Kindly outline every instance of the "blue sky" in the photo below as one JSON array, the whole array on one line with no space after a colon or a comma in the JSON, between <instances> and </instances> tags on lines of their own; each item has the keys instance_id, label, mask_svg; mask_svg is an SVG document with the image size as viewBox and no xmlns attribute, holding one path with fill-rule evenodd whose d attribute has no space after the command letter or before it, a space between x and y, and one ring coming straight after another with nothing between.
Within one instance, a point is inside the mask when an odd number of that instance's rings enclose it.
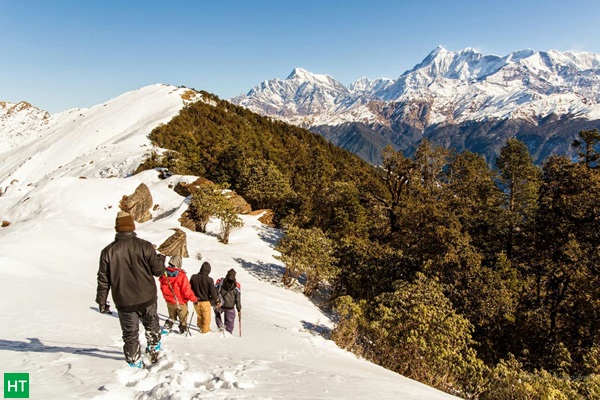
<instances>
[{"instance_id":1,"label":"blue sky","mask_svg":"<svg viewBox=\"0 0 600 400\"><path fill-rule=\"evenodd\" d=\"M0 0L0 101L16 102L24 100L53 113L70 108L93 106L131 90L154 83L181 85L214 93L224 99L246 92L261 81L277 77L284 78L297 66L315 73L330 75L346 85L364 76L372 79L382 77L395 78L418 63L439 44L452 51L472 47L483 53L502 55L521 49L600 52L600 1L519 0L488 1L434 0L409 1L393 0L348 1L308 0L294 2L284 0L162 1L71 0L35 1Z\"/></svg>"}]
</instances>

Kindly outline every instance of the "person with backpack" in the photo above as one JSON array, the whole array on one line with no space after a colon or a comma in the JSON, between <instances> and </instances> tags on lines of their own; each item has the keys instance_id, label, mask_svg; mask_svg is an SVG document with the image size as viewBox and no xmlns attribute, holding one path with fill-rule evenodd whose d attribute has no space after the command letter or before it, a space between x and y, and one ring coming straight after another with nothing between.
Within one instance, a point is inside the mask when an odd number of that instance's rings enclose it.
<instances>
[{"instance_id":1,"label":"person with backpack","mask_svg":"<svg viewBox=\"0 0 600 400\"><path fill-rule=\"evenodd\" d=\"M197 303L195 303L195 308L197 315L197 325L202 333L206 333L210 331L211 315L211 305L220 306L220 303L213 279L209 275L211 271L211 266L208 262L204 262L201 267L199 273L192 275L190 283L192 290L197 298Z\"/></svg>"},{"instance_id":2,"label":"person with backpack","mask_svg":"<svg viewBox=\"0 0 600 400\"><path fill-rule=\"evenodd\" d=\"M164 275L159 278L161 290L167 306L169 317L166 321L163 327L163 334L168 334L174 323L174 321L179 320L179 332L182 334L187 331L188 300L195 304L198 300L191 288L190 283L185 272L182 268L182 256L176 255L170 258L168 266Z\"/></svg>"},{"instance_id":3,"label":"person with backpack","mask_svg":"<svg viewBox=\"0 0 600 400\"><path fill-rule=\"evenodd\" d=\"M233 334L235 318L236 314L235 310L236 308L238 317L241 321L241 312L242 308L241 303L241 285L236 280L236 271L233 269L229 269L225 278L218 278L216 285L218 294L221 299L221 306L215 308L215 318L217 326L222 330L223 328L221 313L224 313L224 322L225 330L231 334Z\"/></svg>"},{"instance_id":4,"label":"person with backpack","mask_svg":"<svg viewBox=\"0 0 600 400\"><path fill-rule=\"evenodd\" d=\"M126 360L131 367L143 368L140 352L139 333L139 322L141 321L145 329L145 335L147 342L146 352L150 354L151 362L156 362L161 348L161 337L159 319L157 311L157 290L154 278L163 275L165 271L165 256L157 253L152 243L136 237L134 218L127 212L120 211L115 219L116 239L101 251L97 276L97 289L96 302L101 310L106 310L108 293L112 291L113 302L118 312L124 345L123 350Z\"/></svg>"}]
</instances>

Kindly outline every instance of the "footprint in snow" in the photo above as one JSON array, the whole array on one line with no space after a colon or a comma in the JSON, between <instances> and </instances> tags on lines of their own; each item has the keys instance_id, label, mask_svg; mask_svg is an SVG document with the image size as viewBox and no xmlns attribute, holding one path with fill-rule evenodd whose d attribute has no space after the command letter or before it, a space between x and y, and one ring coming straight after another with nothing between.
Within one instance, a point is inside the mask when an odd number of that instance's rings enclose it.
<instances>
[{"instance_id":1,"label":"footprint in snow","mask_svg":"<svg viewBox=\"0 0 600 400\"><path fill-rule=\"evenodd\" d=\"M217 395L221 391L223 396L229 396L228 391L250 389L254 387L257 382L244 378L244 374L248 371L265 368L264 363L250 360L233 366L231 368L223 367L212 370L194 370L199 367L195 365L191 368L185 361L175 361L170 354L161 355L157 363L140 370L128 367L123 368L117 371L118 381L134 393L134 397L140 400L161 399L165 398L176 399L183 399L202 398L207 395ZM112 386L104 386L102 392L111 392Z\"/></svg>"}]
</instances>

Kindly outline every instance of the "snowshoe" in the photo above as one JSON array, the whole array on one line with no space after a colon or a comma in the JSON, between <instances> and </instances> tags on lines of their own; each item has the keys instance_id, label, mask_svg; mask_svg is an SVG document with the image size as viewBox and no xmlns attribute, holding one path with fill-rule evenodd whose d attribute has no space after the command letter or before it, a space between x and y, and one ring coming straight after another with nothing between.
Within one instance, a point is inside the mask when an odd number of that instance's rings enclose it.
<instances>
[{"instance_id":1,"label":"snowshoe","mask_svg":"<svg viewBox=\"0 0 600 400\"><path fill-rule=\"evenodd\" d=\"M150 358L150 362L153 364L157 362L161 348L162 348L160 340L157 345L153 346L147 346L146 351Z\"/></svg>"},{"instance_id":2,"label":"snowshoe","mask_svg":"<svg viewBox=\"0 0 600 400\"><path fill-rule=\"evenodd\" d=\"M143 369L144 367L144 365L141 359L139 359L135 362L132 362L128 363L129 366L135 368Z\"/></svg>"}]
</instances>

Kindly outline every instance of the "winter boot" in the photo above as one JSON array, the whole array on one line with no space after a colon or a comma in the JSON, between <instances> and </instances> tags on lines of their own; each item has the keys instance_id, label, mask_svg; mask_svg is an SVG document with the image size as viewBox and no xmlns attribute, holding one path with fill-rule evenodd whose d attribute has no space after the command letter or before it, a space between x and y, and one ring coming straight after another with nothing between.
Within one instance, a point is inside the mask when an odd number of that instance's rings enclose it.
<instances>
[{"instance_id":1,"label":"winter boot","mask_svg":"<svg viewBox=\"0 0 600 400\"><path fill-rule=\"evenodd\" d=\"M168 318L165 322L165 323L161 332L162 335L168 335L174 323L173 320L169 319Z\"/></svg>"},{"instance_id":2,"label":"winter boot","mask_svg":"<svg viewBox=\"0 0 600 400\"><path fill-rule=\"evenodd\" d=\"M123 347L126 362L131 366L141 368L140 351L139 343L126 343Z\"/></svg>"},{"instance_id":3,"label":"winter boot","mask_svg":"<svg viewBox=\"0 0 600 400\"><path fill-rule=\"evenodd\" d=\"M180 334L184 334L186 332L187 328L187 326L183 324L180 324L179 326L179 330Z\"/></svg>"},{"instance_id":4,"label":"winter boot","mask_svg":"<svg viewBox=\"0 0 600 400\"><path fill-rule=\"evenodd\" d=\"M153 346L152 345L148 345L146 349L146 353L149 354L151 363L156 363L158 359L159 354L162 347L160 340L157 345Z\"/></svg>"}]
</instances>

